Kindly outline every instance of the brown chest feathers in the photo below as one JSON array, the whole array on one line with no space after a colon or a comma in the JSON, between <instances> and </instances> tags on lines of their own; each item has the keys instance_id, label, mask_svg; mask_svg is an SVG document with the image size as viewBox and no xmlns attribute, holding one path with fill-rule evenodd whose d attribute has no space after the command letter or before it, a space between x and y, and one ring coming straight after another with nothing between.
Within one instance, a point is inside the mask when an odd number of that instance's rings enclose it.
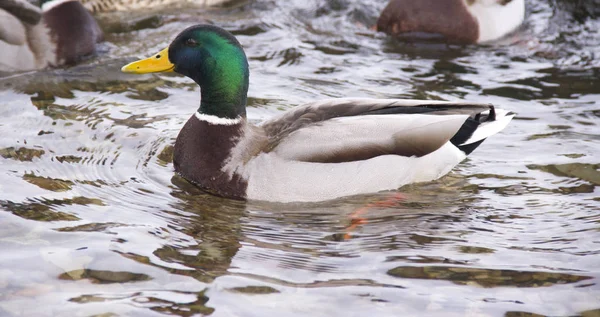
<instances>
[{"instance_id":1,"label":"brown chest feathers","mask_svg":"<svg viewBox=\"0 0 600 317\"><path fill-rule=\"evenodd\" d=\"M229 160L233 149L244 132L244 121L234 125L220 125L198 120L194 115L187 122L177 137L174 152L174 168L180 175L189 181L210 192L225 197L242 199L246 197L247 182L236 171L225 171L224 167Z\"/></svg>"},{"instance_id":2,"label":"brown chest feathers","mask_svg":"<svg viewBox=\"0 0 600 317\"><path fill-rule=\"evenodd\" d=\"M411 34L418 35L423 33L428 34L437 34L443 36L446 42L464 44L475 43L479 37L479 28L476 20L469 12L463 0L391 0L380 16L377 23L377 30L387 33L394 36L405 36L410 37Z\"/></svg>"}]
</instances>

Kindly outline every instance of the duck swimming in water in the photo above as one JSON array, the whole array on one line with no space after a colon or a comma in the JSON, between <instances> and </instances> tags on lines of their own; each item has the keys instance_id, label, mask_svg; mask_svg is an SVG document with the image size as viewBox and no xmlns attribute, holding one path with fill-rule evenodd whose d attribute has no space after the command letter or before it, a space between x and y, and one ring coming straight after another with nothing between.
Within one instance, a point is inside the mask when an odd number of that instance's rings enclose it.
<instances>
[{"instance_id":1,"label":"duck swimming in water","mask_svg":"<svg viewBox=\"0 0 600 317\"><path fill-rule=\"evenodd\" d=\"M0 0L0 71L12 72L42 69L49 66L57 66L76 63L84 56L92 54L96 51L96 44L103 40L103 33L93 16L76 0L62 0L44 1L41 9L31 4L26 0Z\"/></svg>"},{"instance_id":2,"label":"duck swimming in water","mask_svg":"<svg viewBox=\"0 0 600 317\"><path fill-rule=\"evenodd\" d=\"M525 0L391 0L382 12L377 22L377 30L394 36L406 38L419 37L440 40L456 44L470 44L488 42L498 39L508 34L516 29L523 23L525 15Z\"/></svg>"},{"instance_id":3,"label":"duck swimming in water","mask_svg":"<svg viewBox=\"0 0 600 317\"><path fill-rule=\"evenodd\" d=\"M129 73L176 72L193 79L201 88L200 106L180 131L174 147L174 169L184 178L202 188L218 195L235 198L281 202L310 202L328 200L340 197L396 189L407 184L434 180L446 174L488 137L502 130L515 114L485 104L463 103L424 100L332 99L304 104L256 126L246 122L246 107L249 78L248 62L241 45L232 34L218 27L209 25L195 25L181 32L167 48L148 58L128 64L121 69Z\"/></svg>"}]
</instances>

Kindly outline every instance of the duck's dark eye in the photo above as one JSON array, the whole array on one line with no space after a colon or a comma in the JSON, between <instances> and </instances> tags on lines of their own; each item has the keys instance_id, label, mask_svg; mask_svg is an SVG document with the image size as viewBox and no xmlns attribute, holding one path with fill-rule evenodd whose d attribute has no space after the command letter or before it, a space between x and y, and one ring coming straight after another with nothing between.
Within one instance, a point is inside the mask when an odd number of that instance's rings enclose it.
<instances>
[{"instance_id":1,"label":"duck's dark eye","mask_svg":"<svg viewBox=\"0 0 600 317\"><path fill-rule=\"evenodd\" d=\"M186 45L192 47L194 47L198 45L198 43L195 39L191 38L188 38L185 42Z\"/></svg>"}]
</instances>

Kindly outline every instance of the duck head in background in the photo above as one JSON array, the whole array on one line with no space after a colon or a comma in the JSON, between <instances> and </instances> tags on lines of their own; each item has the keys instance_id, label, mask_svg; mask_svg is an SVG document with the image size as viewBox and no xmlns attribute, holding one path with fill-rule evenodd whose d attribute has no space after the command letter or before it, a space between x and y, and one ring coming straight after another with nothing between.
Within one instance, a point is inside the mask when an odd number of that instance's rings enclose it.
<instances>
[{"instance_id":1,"label":"duck head in background","mask_svg":"<svg viewBox=\"0 0 600 317\"><path fill-rule=\"evenodd\" d=\"M425 37L439 39L452 44L470 44L486 42L496 40L510 33L522 24L525 16L525 4L523 0L391 0L381 14L377 22L376 29L394 36L410 38L415 37Z\"/></svg>"}]
</instances>

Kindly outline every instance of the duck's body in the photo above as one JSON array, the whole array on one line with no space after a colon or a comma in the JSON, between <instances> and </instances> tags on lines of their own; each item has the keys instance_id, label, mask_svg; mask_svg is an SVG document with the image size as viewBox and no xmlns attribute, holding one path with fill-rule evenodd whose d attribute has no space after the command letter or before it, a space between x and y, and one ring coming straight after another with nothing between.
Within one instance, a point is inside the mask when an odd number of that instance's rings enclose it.
<instances>
[{"instance_id":1,"label":"duck's body","mask_svg":"<svg viewBox=\"0 0 600 317\"><path fill-rule=\"evenodd\" d=\"M439 35L444 40L451 43L468 44L488 42L501 38L514 30L523 23L525 15L525 5L524 0L421 0L417 1L409 0L391 0L381 14L377 23L377 30L399 37L411 37L412 35L431 34Z\"/></svg>"},{"instance_id":2,"label":"duck's body","mask_svg":"<svg viewBox=\"0 0 600 317\"><path fill-rule=\"evenodd\" d=\"M244 119L225 121L198 113L190 118L180 133L175 144L174 163L177 172L200 187L207 188L223 196L282 202L327 200L345 196L395 189L410 183L434 180L446 174L486 138L504 128L513 116L503 111L494 111L495 120L485 115L477 120L469 117L484 112L489 113L490 107L485 105L409 100L334 99L296 107L293 111L274 118L257 127L251 125ZM488 130L480 134L475 134L479 129Z\"/></svg>"},{"instance_id":3,"label":"duck's body","mask_svg":"<svg viewBox=\"0 0 600 317\"><path fill-rule=\"evenodd\" d=\"M44 4L41 9L31 5L25 0L5 0L0 2L0 51L3 55L0 59L0 71L22 71L40 69L50 66L57 66L76 63L81 57L95 53L96 44L102 40L103 36L101 29L91 14L77 0L56 0Z\"/></svg>"},{"instance_id":4,"label":"duck's body","mask_svg":"<svg viewBox=\"0 0 600 317\"><path fill-rule=\"evenodd\" d=\"M433 101L405 100L345 99L326 100L300 106L259 126L250 125L245 118L245 106L248 83L247 60L235 38L223 30L210 26L195 26L181 33L169 48L148 59L127 65L122 70L130 72L168 71L173 70L192 78L201 86L202 96L200 108L187 122L177 138L174 153L174 168L180 175L201 187L220 195L237 198L283 202L320 201L346 196L395 189L410 183L434 180L446 174L489 136L503 129L514 115L487 105Z\"/></svg>"}]
</instances>

